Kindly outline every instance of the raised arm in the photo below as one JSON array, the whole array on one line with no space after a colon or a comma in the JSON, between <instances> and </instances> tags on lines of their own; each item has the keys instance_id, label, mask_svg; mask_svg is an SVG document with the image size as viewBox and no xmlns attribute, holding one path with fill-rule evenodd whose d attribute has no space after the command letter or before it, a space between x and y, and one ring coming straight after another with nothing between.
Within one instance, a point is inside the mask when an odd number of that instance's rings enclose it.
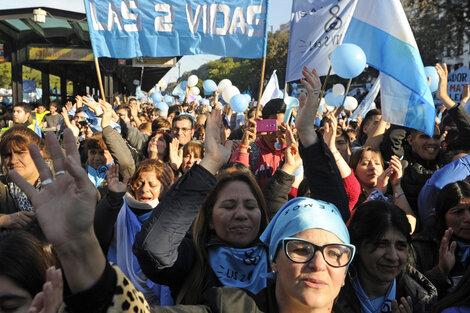
<instances>
[{"instance_id":1,"label":"raised arm","mask_svg":"<svg viewBox=\"0 0 470 313\"><path fill-rule=\"evenodd\" d=\"M205 154L199 165L195 165L175 183L162 199L149 218L143 225L141 230L136 236L133 250L145 275L150 279L158 283L168 285L173 290L179 288L192 268L194 260L194 249L191 241L185 237L207 195L212 191L216 182L215 174L222 165L226 163L230 154L230 142L225 146L219 145L219 128L223 127L220 112L214 109L208 116L206 129Z\"/></svg>"},{"instance_id":2,"label":"raised arm","mask_svg":"<svg viewBox=\"0 0 470 313\"><path fill-rule=\"evenodd\" d=\"M305 77L302 82L308 92L307 96L302 95L300 99L300 105L296 120L296 126L302 146L300 152L303 161L305 178L307 178L312 198L329 202L337 206L342 215L344 221L348 221L350 214L348 200L341 177L341 175L335 162L334 156L314 129L314 120L318 107L319 98L318 97L321 86L320 80L315 70L311 71L304 67L302 72Z\"/></svg>"}]
</instances>

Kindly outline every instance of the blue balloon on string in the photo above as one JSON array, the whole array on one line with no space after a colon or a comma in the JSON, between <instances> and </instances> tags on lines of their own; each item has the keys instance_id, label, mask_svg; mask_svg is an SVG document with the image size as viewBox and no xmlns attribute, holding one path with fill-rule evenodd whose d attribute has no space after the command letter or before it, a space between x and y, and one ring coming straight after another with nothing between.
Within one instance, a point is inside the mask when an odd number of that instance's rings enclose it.
<instances>
[{"instance_id":1,"label":"blue balloon on string","mask_svg":"<svg viewBox=\"0 0 470 313\"><path fill-rule=\"evenodd\" d=\"M234 95L230 100L230 106L232 110L238 113L243 113L248 107L249 101L246 101L247 99L244 95L240 94L236 94L238 95Z\"/></svg>"},{"instance_id":2,"label":"blue balloon on string","mask_svg":"<svg viewBox=\"0 0 470 313\"><path fill-rule=\"evenodd\" d=\"M433 92L437 91L439 82L439 76L435 67L433 66L426 66L424 69L425 73L427 77L430 77L431 83L430 81L430 86L431 92Z\"/></svg>"},{"instance_id":3,"label":"blue balloon on string","mask_svg":"<svg viewBox=\"0 0 470 313\"><path fill-rule=\"evenodd\" d=\"M162 111L168 111L169 107L167 104L168 103L163 102L160 102L156 105L155 106L156 108Z\"/></svg>"},{"instance_id":4,"label":"blue balloon on string","mask_svg":"<svg viewBox=\"0 0 470 313\"><path fill-rule=\"evenodd\" d=\"M164 101L167 105L171 105L173 102L173 97L169 95L165 95L164 97Z\"/></svg>"},{"instance_id":5,"label":"blue balloon on string","mask_svg":"<svg viewBox=\"0 0 470 313\"><path fill-rule=\"evenodd\" d=\"M247 102L250 103L252 98L251 95L247 94L243 94L243 95L246 99Z\"/></svg>"},{"instance_id":6,"label":"blue balloon on string","mask_svg":"<svg viewBox=\"0 0 470 313\"><path fill-rule=\"evenodd\" d=\"M203 86L204 92L208 93L212 93L216 91L218 87L217 88L217 84L212 80L210 79L203 81Z\"/></svg>"},{"instance_id":7,"label":"blue balloon on string","mask_svg":"<svg viewBox=\"0 0 470 313\"><path fill-rule=\"evenodd\" d=\"M363 71L366 65L366 56L363 50L359 46L352 44L343 44L335 49L331 55L331 65L336 74L341 77L346 79L350 79L360 75Z\"/></svg>"}]
</instances>

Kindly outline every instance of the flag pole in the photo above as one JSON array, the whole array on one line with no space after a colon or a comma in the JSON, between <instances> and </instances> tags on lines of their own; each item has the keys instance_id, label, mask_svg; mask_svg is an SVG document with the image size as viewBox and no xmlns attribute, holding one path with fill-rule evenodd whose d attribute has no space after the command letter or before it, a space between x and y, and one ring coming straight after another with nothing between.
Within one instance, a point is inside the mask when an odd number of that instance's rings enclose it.
<instances>
[{"instance_id":1,"label":"flag pole","mask_svg":"<svg viewBox=\"0 0 470 313\"><path fill-rule=\"evenodd\" d=\"M351 83L352 83L352 79L353 78L349 79L346 90L344 96L341 106L342 107L344 106L345 100L347 96L350 89Z\"/></svg>"},{"instance_id":2,"label":"flag pole","mask_svg":"<svg viewBox=\"0 0 470 313\"><path fill-rule=\"evenodd\" d=\"M103 101L106 101L104 91L102 79L99 65L98 58L96 57L94 58L97 75L100 89L100 91Z\"/></svg>"},{"instance_id":3,"label":"flag pole","mask_svg":"<svg viewBox=\"0 0 470 313\"><path fill-rule=\"evenodd\" d=\"M327 75L323 84L320 96L319 98L319 102L320 102L324 95L326 88L326 84L327 86L328 79L331 73L332 67L330 64Z\"/></svg>"},{"instance_id":4,"label":"flag pole","mask_svg":"<svg viewBox=\"0 0 470 313\"><path fill-rule=\"evenodd\" d=\"M266 61L266 57L263 57L262 60L261 78L260 83L259 94L258 101L255 114L255 119L257 119L259 114L260 104L263 91L263 87L265 70Z\"/></svg>"}]
</instances>

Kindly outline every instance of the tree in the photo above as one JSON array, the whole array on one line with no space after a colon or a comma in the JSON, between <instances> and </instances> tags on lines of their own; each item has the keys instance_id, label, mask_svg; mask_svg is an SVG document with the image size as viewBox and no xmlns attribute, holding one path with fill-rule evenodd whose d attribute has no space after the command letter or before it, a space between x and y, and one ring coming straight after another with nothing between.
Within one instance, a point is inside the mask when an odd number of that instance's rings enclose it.
<instances>
[{"instance_id":1,"label":"tree","mask_svg":"<svg viewBox=\"0 0 470 313\"><path fill-rule=\"evenodd\" d=\"M444 57L451 58L460 56L465 53L464 46L467 45L470 38L470 5L468 1L452 0L402 0L406 12L423 60L424 65L431 65L442 60Z\"/></svg>"}]
</instances>

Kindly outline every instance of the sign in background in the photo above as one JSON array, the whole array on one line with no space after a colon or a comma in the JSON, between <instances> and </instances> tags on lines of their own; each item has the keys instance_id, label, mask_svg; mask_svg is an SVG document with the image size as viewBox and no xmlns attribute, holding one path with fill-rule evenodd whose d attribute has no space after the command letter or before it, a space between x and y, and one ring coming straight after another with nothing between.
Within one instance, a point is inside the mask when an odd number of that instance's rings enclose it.
<instances>
[{"instance_id":1,"label":"sign in background","mask_svg":"<svg viewBox=\"0 0 470 313\"><path fill-rule=\"evenodd\" d=\"M169 57L186 55L205 54L249 58L260 58L266 55L267 19L269 0L240 0L236 1L222 0L209 1L185 0L146 1L96 0L84 0L91 40L95 57L131 58L143 56L160 57Z\"/></svg>"},{"instance_id":2,"label":"sign in background","mask_svg":"<svg viewBox=\"0 0 470 313\"><path fill-rule=\"evenodd\" d=\"M65 48L61 47L41 46L27 46L27 52L28 60L33 61L52 61L56 60L67 61L93 61L93 54L92 50L84 48Z\"/></svg>"},{"instance_id":3,"label":"sign in background","mask_svg":"<svg viewBox=\"0 0 470 313\"><path fill-rule=\"evenodd\" d=\"M463 66L448 75L448 95L454 102L459 103L462 97L462 94L464 89L465 83L470 83L470 69Z\"/></svg>"}]
</instances>

